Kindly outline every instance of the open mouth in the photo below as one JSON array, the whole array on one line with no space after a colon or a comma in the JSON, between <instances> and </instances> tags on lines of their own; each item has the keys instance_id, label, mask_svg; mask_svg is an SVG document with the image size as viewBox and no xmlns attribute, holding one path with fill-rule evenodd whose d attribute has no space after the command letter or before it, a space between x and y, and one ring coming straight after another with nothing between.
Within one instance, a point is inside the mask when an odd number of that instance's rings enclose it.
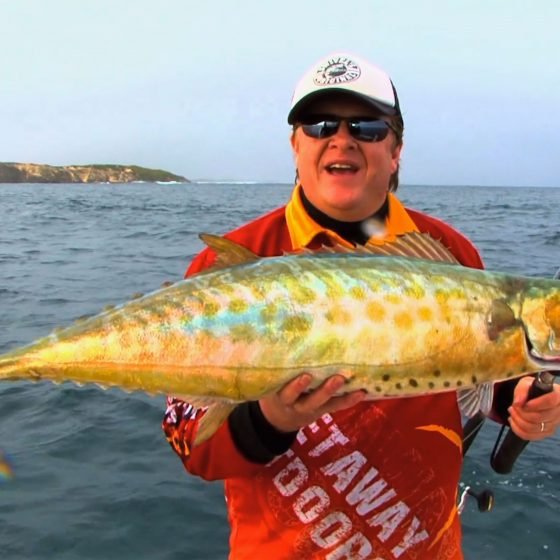
<instances>
[{"instance_id":1,"label":"open mouth","mask_svg":"<svg viewBox=\"0 0 560 560\"><path fill-rule=\"evenodd\" d=\"M350 163L334 163L326 166L326 169L329 174L338 175L349 175L354 174L359 170L358 166Z\"/></svg>"}]
</instances>

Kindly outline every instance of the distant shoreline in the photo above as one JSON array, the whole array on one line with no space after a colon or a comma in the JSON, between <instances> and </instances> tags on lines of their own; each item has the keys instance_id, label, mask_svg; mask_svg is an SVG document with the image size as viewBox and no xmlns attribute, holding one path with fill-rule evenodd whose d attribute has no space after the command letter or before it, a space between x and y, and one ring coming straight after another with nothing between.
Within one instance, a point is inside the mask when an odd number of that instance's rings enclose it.
<instances>
[{"instance_id":1,"label":"distant shoreline","mask_svg":"<svg viewBox=\"0 0 560 560\"><path fill-rule=\"evenodd\" d=\"M102 164L54 166L44 164L22 163L0 163L0 183L49 183L53 184L62 183L76 184L93 183L122 183L145 182L158 182L191 183L189 179L164 170L147 168L134 165L120 165Z\"/></svg>"}]
</instances>

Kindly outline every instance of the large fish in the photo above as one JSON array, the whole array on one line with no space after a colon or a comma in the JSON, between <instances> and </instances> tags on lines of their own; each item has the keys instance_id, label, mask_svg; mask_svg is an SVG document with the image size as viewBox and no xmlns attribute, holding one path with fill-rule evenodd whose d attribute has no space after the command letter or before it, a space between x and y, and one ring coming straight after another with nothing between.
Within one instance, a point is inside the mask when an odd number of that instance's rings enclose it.
<instances>
[{"instance_id":1,"label":"large fish","mask_svg":"<svg viewBox=\"0 0 560 560\"><path fill-rule=\"evenodd\" d=\"M196 444L209 437L238 403L271 394L304 370L312 374L315 387L331 374L342 373L348 380L344 390L366 389L371 399L414 395L478 387L486 390L468 393L469 408L480 406L480 394L488 406L491 383L544 369L560 371L560 282L471 269L445 261L455 260L441 245L423 234L408 234L394 243L350 253L307 253L261 258L228 240L212 236L203 237L219 254L217 267L69 327L0 357L0 379L71 381L175 395L210 407L199 428Z\"/></svg>"}]
</instances>

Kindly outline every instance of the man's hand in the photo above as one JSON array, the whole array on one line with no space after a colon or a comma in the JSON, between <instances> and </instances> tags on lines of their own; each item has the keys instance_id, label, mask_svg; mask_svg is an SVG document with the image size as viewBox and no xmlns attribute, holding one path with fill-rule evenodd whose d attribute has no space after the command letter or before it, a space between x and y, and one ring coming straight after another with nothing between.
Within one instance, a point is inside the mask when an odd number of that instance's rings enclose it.
<instances>
[{"instance_id":1,"label":"man's hand","mask_svg":"<svg viewBox=\"0 0 560 560\"><path fill-rule=\"evenodd\" d=\"M509 422L512 429L520 438L530 441L543 439L554 435L560 424L560 386L555 383L553 391L528 401L529 389L533 381L533 377L524 377L519 382L514 391L513 405L508 410L510 415Z\"/></svg>"},{"instance_id":2,"label":"man's hand","mask_svg":"<svg viewBox=\"0 0 560 560\"><path fill-rule=\"evenodd\" d=\"M340 396L333 396L344 386L345 378L341 375L333 375L312 391L307 392L313 377L309 373L304 373L288 383L276 393L259 401L262 412L269 423L281 432L292 432L310 424L325 414L334 412L351 407L362 401L366 395L365 391L359 390Z\"/></svg>"}]
</instances>

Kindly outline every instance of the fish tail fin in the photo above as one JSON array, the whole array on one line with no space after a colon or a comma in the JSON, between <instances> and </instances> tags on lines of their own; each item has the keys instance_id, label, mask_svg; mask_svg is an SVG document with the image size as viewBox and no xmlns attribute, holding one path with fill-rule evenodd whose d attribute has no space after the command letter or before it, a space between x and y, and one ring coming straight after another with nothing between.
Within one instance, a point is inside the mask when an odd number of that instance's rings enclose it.
<instances>
[{"instance_id":1,"label":"fish tail fin","mask_svg":"<svg viewBox=\"0 0 560 560\"><path fill-rule=\"evenodd\" d=\"M0 358L0 381L7 380L13 380L20 379L23 377L21 373L21 362L16 358L7 357L3 358Z\"/></svg>"}]
</instances>

